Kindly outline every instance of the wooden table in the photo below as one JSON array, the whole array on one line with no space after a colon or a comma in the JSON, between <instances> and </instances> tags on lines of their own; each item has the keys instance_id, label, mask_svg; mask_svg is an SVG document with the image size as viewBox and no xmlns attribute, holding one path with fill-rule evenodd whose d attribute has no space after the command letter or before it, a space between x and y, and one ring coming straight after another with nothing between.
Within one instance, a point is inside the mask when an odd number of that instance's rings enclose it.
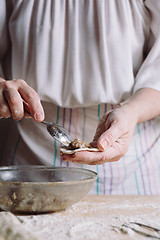
<instances>
[{"instance_id":1,"label":"wooden table","mask_svg":"<svg viewBox=\"0 0 160 240\"><path fill-rule=\"evenodd\" d=\"M18 216L12 215L12 219L11 224L15 230L17 226L17 231L21 231L22 239L63 240L110 240L114 239L118 240L141 239L150 239L140 235L129 228L124 227L125 224L132 226L130 222L137 222L160 228L160 196L97 196L89 195L84 199L70 208L64 211L47 214L31 215L24 215ZM141 230L146 232L147 230L142 229L136 225L133 225L135 229ZM0 219L4 217L4 212L0 212ZM27 235L30 234L29 238L26 238L22 235ZM11 218L11 213L7 215ZM3 235L2 230L0 236ZM156 235L160 237L160 233Z\"/></svg>"}]
</instances>

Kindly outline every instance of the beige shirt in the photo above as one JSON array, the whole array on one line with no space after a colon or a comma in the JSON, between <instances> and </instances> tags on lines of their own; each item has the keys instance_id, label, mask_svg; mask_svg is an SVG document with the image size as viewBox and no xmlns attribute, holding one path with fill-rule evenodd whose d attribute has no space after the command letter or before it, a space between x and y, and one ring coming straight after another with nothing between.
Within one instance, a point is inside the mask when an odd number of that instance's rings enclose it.
<instances>
[{"instance_id":1,"label":"beige shirt","mask_svg":"<svg viewBox=\"0 0 160 240\"><path fill-rule=\"evenodd\" d=\"M67 107L92 106L101 103L111 103L115 104L120 101L129 97L132 92L144 87L149 87L160 90L160 29L159 25L160 19L160 0L148 0L144 1L140 0L74 0L1 0L0 17L0 59L9 58L12 54L11 63L11 74L8 63L4 73L10 78L22 78L37 91L42 101L52 102L60 106Z\"/></svg>"}]
</instances>

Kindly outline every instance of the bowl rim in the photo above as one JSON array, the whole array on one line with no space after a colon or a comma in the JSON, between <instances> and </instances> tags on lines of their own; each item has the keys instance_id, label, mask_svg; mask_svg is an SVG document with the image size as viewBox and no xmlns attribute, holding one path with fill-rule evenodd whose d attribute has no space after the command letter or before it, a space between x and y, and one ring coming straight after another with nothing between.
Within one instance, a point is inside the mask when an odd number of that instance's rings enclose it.
<instances>
[{"instance_id":1,"label":"bowl rim","mask_svg":"<svg viewBox=\"0 0 160 240\"><path fill-rule=\"evenodd\" d=\"M19 186L23 187L24 186L29 186L29 187L33 186L37 186L37 187L41 185L43 186L47 186L66 185L75 185L79 183L87 183L95 181L97 178L97 173L89 169L73 167L62 167L52 166L34 165L16 165L12 166L4 166L0 167L0 172L7 171L16 171L36 169L39 170L49 170L62 171L60 170L67 171L76 171L88 173L89 177L85 179L74 180L64 181L50 182L52 181L45 182L41 181L37 182L31 182L23 181L25 182L11 181L0 181L0 187L7 186L17 187Z\"/></svg>"}]
</instances>

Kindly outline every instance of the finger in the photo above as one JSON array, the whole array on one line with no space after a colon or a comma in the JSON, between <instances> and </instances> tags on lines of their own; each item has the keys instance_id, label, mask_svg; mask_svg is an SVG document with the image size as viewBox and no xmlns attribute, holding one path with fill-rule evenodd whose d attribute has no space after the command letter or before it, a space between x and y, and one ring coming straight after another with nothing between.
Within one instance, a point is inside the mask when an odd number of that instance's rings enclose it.
<instances>
[{"instance_id":1,"label":"finger","mask_svg":"<svg viewBox=\"0 0 160 240\"><path fill-rule=\"evenodd\" d=\"M114 110L112 110L103 115L102 119L100 121L96 130L95 137L94 135L93 141L97 141L98 139L102 134L102 133L106 131L107 129L105 124L110 115L110 113Z\"/></svg>"},{"instance_id":2,"label":"finger","mask_svg":"<svg viewBox=\"0 0 160 240\"><path fill-rule=\"evenodd\" d=\"M60 155L64 161L71 161L75 158L75 154L68 154L60 153Z\"/></svg>"},{"instance_id":3,"label":"finger","mask_svg":"<svg viewBox=\"0 0 160 240\"><path fill-rule=\"evenodd\" d=\"M30 109L28 105L25 101L23 101L24 109L24 117L27 118L32 118Z\"/></svg>"},{"instance_id":4,"label":"finger","mask_svg":"<svg viewBox=\"0 0 160 240\"><path fill-rule=\"evenodd\" d=\"M106 162L110 162L119 160L122 155L119 152L118 148L116 149L112 148L114 147L109 147L108 149L103 152L92 152L84 151L75 153L71 155L63 154L62 159L65 161L70 161L75 163L86 164L93 165L98 164L102 164Z\"/></svg>"},{"instance_id":5,"label":"finger","mask_svg":"<svg viewBox=\"0 0 160 240\"><path fill-rule=\"evenodd\" d=\"M24 117L28 119L29 119L33 118L31 116L24 112Z\"/></svg>"},{"instance_id":6,"label":"finger","mask_svg":"<svg viewBox=\"0 0 160 240\"><path fill-rule=\"evenodd\" d=\"M16 89L12 88L5 88L3 91L3 93L6 99L8 104L13 117L15 120L19 120L24 116L23 103L22 99L20 95L17 91Z\"/></svg>"},{"instance_id":7,"label":"finger","mask_svg":"<svg viewBox=\"0 0 160 240\"><path fill-rule=\"evenodd\" d=\"M0 94L0 118L7 118L11 117L11 112L7 102L5 98L1 92Z\"/></svg>"},{"instance_id":8,"label":"finger","mask_svg":"<svg viewBox=\"0 0 160 240\"><path fill-rule=\"evenodd\" d=\"M44 118L44 112L37 93L30 87L27 84L24 80L20 79L16 80L8 81L1 81L2 83L1 89L6 99L6 103L5 106L7 106L8 107L6 111L5 117L9 115L10 117L12 112L12 114L14 119L17 120L21 119L24 115L24 111L23 100L24 99L26 98L28 101L28 106L31 111L34 118L38 121L42 121ZM3 103L3 105L4 107L4 100L0 102ZM3 112L4 111L2 107L2 111Z\"/></svg>"},{"instance_id":9,"label":"finger","mask_svg":"<svg viewBox=\"0 0 160 240\"><path fill-rule=\"evenodd\" d=\"M110 146L118 140L118 138L120 138L123 134L124 136L124 133L122 129L123 128L120 128L116 122L113 122L110 128L101 135L97 142L97 145L99 149L103 151L108 147Z\"/></svg>"},{"instance_id":10,"label":"finger","mask_svg":"<svg viewBox=\"0 0 160 240\"><path fill-rule=\"evenodd\" d=\"M98 126L96 130L96 132L94 136L93 141L96 142L101 135L106 129L105 130L105 126L103 122L100 122L98 125Z\"/></svg>"},{"instance_id":11,"label":"finger","mask_svg":"<svg viewBox=\"0 0 160 240\"><path fill-rule=\"evenodd\" d=\"M44 111L42 106L38 95L35 91L35 90L30 87L27 85L22 85L24 86L20 86L19 91L22 97L28 105L31 113L33 117L36 121L40 121L39 122L44 120Z\"/></svg>"}]
</instances>

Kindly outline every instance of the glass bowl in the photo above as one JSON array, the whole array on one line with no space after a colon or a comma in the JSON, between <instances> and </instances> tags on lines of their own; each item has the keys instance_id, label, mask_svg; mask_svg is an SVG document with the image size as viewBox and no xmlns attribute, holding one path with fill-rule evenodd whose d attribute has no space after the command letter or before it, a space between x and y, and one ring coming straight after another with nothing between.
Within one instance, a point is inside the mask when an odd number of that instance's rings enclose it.
<instances>
[{"instance_id":1,"label":"glass bowl","mask_svg":"<svg viewBox=\"0 0 160 240\"><path fill-rule=\"evenodd\" d=\"M57 167L35 166L29 165L31 166L18 166L0 167L0 209L5 211L33 213L51 212L65 209L71 206L80 200L87 195L98 175L94 172L86 169L79 168Z\"/></svg>"}]
</instances>

